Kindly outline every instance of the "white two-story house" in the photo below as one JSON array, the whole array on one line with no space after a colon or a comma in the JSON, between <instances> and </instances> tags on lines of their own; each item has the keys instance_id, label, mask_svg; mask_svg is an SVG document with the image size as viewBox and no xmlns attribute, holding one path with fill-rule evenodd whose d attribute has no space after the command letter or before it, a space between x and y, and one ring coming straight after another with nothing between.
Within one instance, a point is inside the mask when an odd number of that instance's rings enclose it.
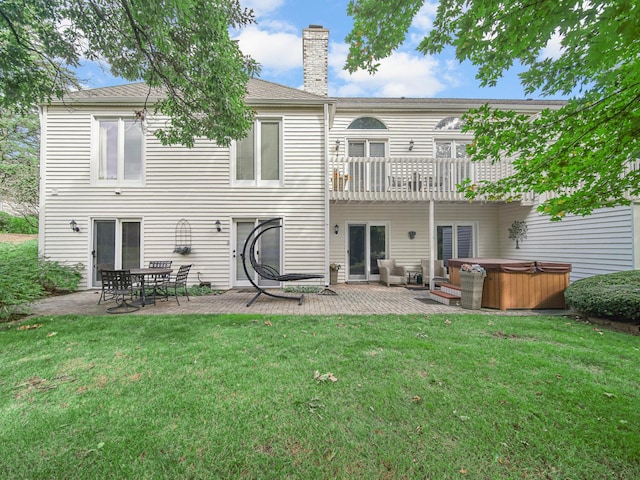
<instances>
[{"instance_id":1,"label":"white two-story house","mask_svg":"<svg viewBox=\"0 0 640 480\"><path fill-rule=\"evenodd\" d=\"M42 108L40 253L53 260L85 265L81 288L99 287L97 265L136 269L152 260L172 260L174 265L193 264L191 282L208 281L219 290L249 285L239 255L248 233L262 220L280 216L283 227L261 237L260 259L284 272L324 274L325 280L308 280L304 284L329 284L329 263L341 264L338 282L377 281L377 258L392 258L411 269L423 259L445 259L459 257L501 257L569 262L573 264L572 280L598 273L638 268L640 256L640 205L598 211L588 218L568 218L557 224L535 213L537 198L531 194L517 202L469 201L456 191L456 184L468 177L475 180L500 178L512 172L509 160L493 165L469 162L464 148L473 138L461 132L460 116L469 109L488 102L483 99L333 98L327 96L327 57L328 31L318 26L304 30L305 91L255 79L249 83L246 101L257 112L250 136L223 148L208 140L198 140L193 148L161 145L152 133L168 121L161 117L136 118L135 111L163 94L140 83L78 92ZM534 115L543 108L559 108L563 101L491 100L490 104ZM507 230L515 219L527 222L528 234L517 249Z\"/></svg>"}]
</instances>

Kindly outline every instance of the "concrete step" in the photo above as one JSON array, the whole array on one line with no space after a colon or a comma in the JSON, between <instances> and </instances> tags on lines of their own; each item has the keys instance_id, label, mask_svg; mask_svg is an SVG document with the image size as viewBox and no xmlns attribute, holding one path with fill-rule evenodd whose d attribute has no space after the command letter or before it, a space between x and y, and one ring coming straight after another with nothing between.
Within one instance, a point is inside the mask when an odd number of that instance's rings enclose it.
<instances>
[{"instance_id":1,"label":"concrete step","mask_svg":"<svg viewBox=\"0 0 640 480\"><path fill-rule=\"evenodd\" d=\"M435 301L441 303L445 305L457 306L460 302L460 295L449 294L441 290L439 291L430 291L430 298Z\"/></svg>"}]
</instances>

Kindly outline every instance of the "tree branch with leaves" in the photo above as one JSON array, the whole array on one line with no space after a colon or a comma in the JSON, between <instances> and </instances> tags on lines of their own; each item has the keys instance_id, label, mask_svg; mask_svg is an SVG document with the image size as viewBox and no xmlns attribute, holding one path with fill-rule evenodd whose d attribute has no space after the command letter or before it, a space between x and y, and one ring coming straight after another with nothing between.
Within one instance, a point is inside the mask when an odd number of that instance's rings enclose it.
<instances>
[{"instance_id":1,"label":"tree branch with leaves","mask_svg":"<svg viewBox=\"0 0 640 480\"><path fill-rule=\"evenodd\" d=\"M153 105L153 114L166 115L171 121L155 133L164 144L183 144L191 147L198 136L213 140L222 145L229 145L230 140L245 137L254 114L244 101L248 80L260 70L257 63L241 52L236 41L230 38L230 28L239 28L254 22L253 12L241 6L237 0L4 0L0 6L0 107L25 112L34 105L63 97L80 84L72 70L84 60L99 60L108 63L112 74L130 81L144 81L150 89L161 88L167 95Z\"/></svg>"},{"instance_id":2,"label":"tree branch with leaves","mask_svg":"<svg viewBox=\"0 0 640 480\"><path fill-rule=\"evenodd\" d=\"M525 68L519 75L526 95L538 94L543 97L560 94L571 98L559 109L546 109L534 117L501 110L485 105L464 115L464 130L475 134L475 140L469 150L473 161L491 161L512 157L516 169L513 175L498 181L473 184L469 179L458 187L468 198L517 199L525 192L536 192L541 198L539 210L557 221L569 213L587 215L596 208L630 204L631 200L640 196L640 82L640 5L622 0L579 2L564 0L534 0L527 2L512 0L441 0L432 29L416 48L425 55L439 54L448 46L453 46L460 62L469 61L478 67L477 78L482 86L494 86L507 70L518 63ZM393 2L379 2L375 0L351 0L347 12L354 17L354 27L347 37L350 48L345 68L352 72L360 68L375 74L380 60L388 56L404 42L414 17L425 2L421 0L397 0ZM552 39L560 39L561 50L556 59L542 55Z\"/></svg>"}]
</instances>

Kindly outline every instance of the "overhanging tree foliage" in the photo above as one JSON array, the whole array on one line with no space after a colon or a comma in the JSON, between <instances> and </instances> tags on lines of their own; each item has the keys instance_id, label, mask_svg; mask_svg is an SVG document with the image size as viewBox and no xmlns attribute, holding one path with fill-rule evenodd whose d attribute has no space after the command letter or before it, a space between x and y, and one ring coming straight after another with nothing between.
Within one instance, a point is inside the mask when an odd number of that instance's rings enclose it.
<instances>
[{"instance_id":1,"label":"overhanging tree foliage","mask_svg":"<svg viewBox=\"0 0 640 480\"><path fill-rule=\"evenodd\" d=\"M518 199L523 192L534 191L542 196L540 210L556 221L569 213L587 215L597 208L628 204L631 198L640 196L640 169L637 164L640 153L640 4L623 0L598 1L536 0L525 2L514 0L441 0L433 27L417 48L426 55L441 53L446 46L454 46L458 61L468 60L478 67L477 77L482 86L495 86L498 79L516 63L526 68L519 76L526 94L571 96L564 107L556 110L547 109L534 117L491 108L486 105L464 115L465 131L474 131L476 140L469 150L473 160L495 161L503 157L513 158L517 173L500 181L474 185L469 181L459 186L469 198ZM352 72L361 67L375 73L379 60L390 55L404 40L414 17L425 1L419 0L397 0L393 2L380 2L376 0L350 0L347 13L355 18L353 29L346 38L351 47L345 68ZM558 58L544 57L543 52L553 36L560 36L562 48Z\"/></svg>"},{"instance_id":2,"label":"overhanging tree foliage","mask_svg":"<svg viewBox=\"0 0 640 480\"><path fill-rule=\"evenodd\" d=\"M154 112L171 117L170 126L155 133L164 144L179 143L192 147L195 137L205 137L227 146L231 140L245 136L251 123L252 111L244 104L247 82L258 70L257 63L242 54L236 42L230 38L229 30L254 22L253 11L242 8L237 0L3 0L0 4L0 107L26 111L36 103L45 103L68 92L78 81L71 69L78 66L82 59L99 60L108 63L114 75L132 81L144 81L150 87L159 87L167 91L167 97L154 106Z\"/></svg>"},{"instance_id":3,"label":"overhanging tree foliage","mask_svg":"<svg viewBox=\"0 0 640 480\"><path fill-rule=\"evenodd\" d=\"M0 108L0 199L9 203L13 209L24 216L37 215L38 211L39 167L39 121L37 113L31 112L23 115Z\"/></svg>"}]
</instances>

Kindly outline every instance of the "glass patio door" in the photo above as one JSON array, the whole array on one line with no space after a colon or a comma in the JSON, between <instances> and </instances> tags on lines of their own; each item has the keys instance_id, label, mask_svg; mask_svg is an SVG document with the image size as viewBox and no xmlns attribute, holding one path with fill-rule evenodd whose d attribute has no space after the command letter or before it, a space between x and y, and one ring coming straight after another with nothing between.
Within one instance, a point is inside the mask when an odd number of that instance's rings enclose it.
<instances>
[{"instance_id":1,"label":"glass patio door","mask_svg":"<svg viewBox=\"0 0 640 480\"><path fill-rule=\"evenodd\" d=\"M252 286L244 270L241 254L243 252L244 244L248 236L257 224L265 220L235 220L235 248L234 252L235 260L234 286ZM259 239L256 245L256 255L259 263L269 265L275 268L276 270L281 271L281 228L274 228L262 235ZM263 279L256 274L252 267L249 259L247 257L247 268L254 281L259 285L264 287L273 286L280 286L277 281ZM247 248L247 256L250 250Z\"/></svg>"},{"instance_id":2,"label":"glass patio door","mask_svg":"<svg viewBox=\"0 0 640 480\"><path fill-rule=\"evenodd\" d=\"M348 260L348 264L347 281L358 281L375 280L379 279L379 270L377 264L377 260L386 258L387 244L386 225L366 224L348 224L348 248L347 252Z\"/></svg>"},{"instance_id":3,"label":"glass patio door","mask_svg":"<svg viewBox=\"0 0 640 480\"><path fill-rule=\"evenodd\" d=\"M139 268L141 264L141 222L137 220L112 219L108 220L93 220L93 246L92 255L93 259L92 278L92 286L97 287L101 286L101 279L98 273L98 267L110 269L126 269Z\"/></svg>"}]
</instances>

